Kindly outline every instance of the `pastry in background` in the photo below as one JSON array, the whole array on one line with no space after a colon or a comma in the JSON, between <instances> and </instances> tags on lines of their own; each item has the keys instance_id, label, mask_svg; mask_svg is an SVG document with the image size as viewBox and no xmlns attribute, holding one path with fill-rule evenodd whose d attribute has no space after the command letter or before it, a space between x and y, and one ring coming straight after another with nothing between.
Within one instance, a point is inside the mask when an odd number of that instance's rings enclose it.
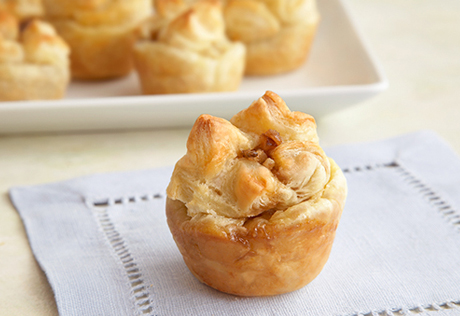
<instances>
[{"instance_id":1,"label":"pastry in background","mask_svg":"<svg viewBox=\"0 0 460 316\"><path fill-rule=\"evenodd\" d=\"M43 14L43 6L41 0L0 0L0 11L6 11L16 16L20 21L27 19L35 17L41 17Z\"/></svg>"},{"instance_id":2,"label":"pastry in background","mask_svg":"<svg viewBox=\"0 0 460 316\"><path fill-rule=\"evenodd\" d=\"M261 296L281 294L299 289L314 279L320 272L328 259L347 194L347 185L344 175L334 161L326 156L318 143L315 120L309 115L299 112L291 112L282 99L269 90L263 97L252 103L250 107L238 113L229 121L208 115L199 116L188 137L186 155L177 162L167 190L166 214L169 227L186 264L194 275L202 282L221 291L241 296Z\"/></svg>"},{"instance_id":3,"label":"pastry in background","mask_svg":"<svg viewBox=\"0 0 460 316\"><path fill-rule=\"evenodd\" d=\"M64 96L70 78L69 65L69 49L67 45L56 33L53 27L48 23L34 19L28 22L20 29L18 19L11 14L0 10L0 101L58 99Z\"/></svg>"},{"instance_id":4,"label":"pastry in background","mask_svg":"<svg viewBox=\"0 0 460 316\"><path fill-rule=\"evenodd\" d=\"M143 27L143 38L136 43L134 51L135 64L144 94L157 94L231 91L237 90L243 77L245 62L245 48L243 44L230 41L226 36L221 4L216 0L189 1L173 0L156 0L155 13L149 21Z\"/></svg>"},{"instance_id":5,"label":"pastry in background","mask_svg":"<svg viewBox=\"0 0 460 316\"><path fill-rule=\"evenodd\" d=\"M225 4L224 14L228 35L230 39L243 42L247 48L247 54L246 75L271 75L291 71L301 66L305 61L309 53L320 18L315 0L300 0L296 1L276 0L224 0Z\"/></svg>"},{"instance_id":6,"label":"pastry in background","mask_svg":"<svg viewBox=\"0 0 460 316\"><path fill-rule=\"evenodd\" d=\"M137 30L140 23L151 14L151 0L43 0L47 19L52 23L71 48L71 69L72 77L78 79L106 79L124 76L130 73L133 69L132 54L132 47L138 36Z\"/></svg>"}]
</instances>

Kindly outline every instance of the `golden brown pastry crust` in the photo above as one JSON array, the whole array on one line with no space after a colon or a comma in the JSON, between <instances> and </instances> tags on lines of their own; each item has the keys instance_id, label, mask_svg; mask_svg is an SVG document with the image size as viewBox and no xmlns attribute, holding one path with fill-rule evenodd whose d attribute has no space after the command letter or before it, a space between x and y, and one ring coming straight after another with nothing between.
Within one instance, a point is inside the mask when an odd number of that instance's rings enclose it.
<instances>
[{"instance_id":1,"label":"golden brown pastry crust","mask_svg":"<svg viewBox=\"0 0 460 316\"><path fill-rule=\"evenodd\" d=\"M48 20L56 27L60 35L64 38L71 48L71 67L72 77L79 79L105 79L125 76L133 70L132 51L134 43L138 37L138 26L151 12L151 3L147 0L81 0L77 1L71 0L64 1L58 0L44 0Z\"/></svg>"},{"instance_id":2,"label":"golden brown pastry crust","mask_svg":"<svg viewBox=\"0 0 460 316\"><path fill-rule=\"evenodd\" d=\"M187 154L177 163L167 190L168 197L166 211L169 227L187 266L199 280L223 292L246 296L260 296L281 294L299 289L314 279L321 271L328 258L343 208L347 192L346 181L340 169L333 160L327 157L318 144L314 119L310 116L299 112L291 112L278 95L268 91L264 96L233 117L231 122L207 115L200 116L191 131L187 144Z\"/></svg>"},{"instance_id":3,"label":"golden brown pastry crust","mask_svg":"<svg viewBox=\"0 0 460 316\"><path fill-rule=\"evenodd\" d=\"M37 20L30 21L20 33L18 22L12 15L0 11L0 101L51 99L58 99L63 97L69 81L69 49L67 45L56 33L54 29L50 24Z\"/></svg>"},{"instance_id":4,"label":"golden brown pastry crust","mask_svg":"<svg viewBox=\"0 0 460 316\"><path fill-rule=\"evenodd\" d=\"M0 0L0 11L6 11L16 16L19 20L23 20L35 17L41 17L43 14L43 6L41 0Z\"/></svg>"},{"instance_id":5,"label":"golden brown pastry crust","mask_svg":"<svg viewBox=\"0 0 460 316\"><path fill-rule=\"evenodd\" d=\"M135 63L144 94L155 94L178 93L230 91L237 89L241 81L244 71L245 49L242 44L229 42L225 35L223 18L219 1L207 0L197 2L190 7L183 1L173 1L169 3L158 1L157 8L157 14L149 22L148 38L137 43L134 51Z\"/></svg>"},{"instance_id":6,"label":"golden brown pastry crust","mask_svg":"<svg viewBox=\"0 0 460 316\"><path fill-rule=\"evenodd\" d=\"M276 0L227 0L224 13L228 36L233 40L240 40L244 42L247 48L246 75L272 75L293 70L301 66L308 56L319 21L319 15L314 0L288 1Z\"/></svg>"}]
</instances>

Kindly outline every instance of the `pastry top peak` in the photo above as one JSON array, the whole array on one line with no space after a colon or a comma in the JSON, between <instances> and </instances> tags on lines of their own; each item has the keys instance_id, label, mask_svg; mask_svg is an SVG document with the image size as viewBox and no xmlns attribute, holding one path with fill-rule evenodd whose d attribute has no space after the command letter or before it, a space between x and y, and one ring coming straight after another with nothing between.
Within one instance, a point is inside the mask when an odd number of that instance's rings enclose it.
<instances>
[{"instance_id":1,"label":"pastry top peak","mask_svg":"<svg viewBox=\"0 0 460 316\"><path fill-rule=\"evenodd\" d=\"M266 211L274 211L283 210L309 199L319 198L330 178L330 162L318 143L315 120L309 115L299 112L290 111L284 101L275 93L267 91L264 96L255 101L246 109L238 113L229 121L209 115L201 115L194 124L187 142L187 153L176 165L167 193L170 198L185 203L188 213L192 217L203 213L233 218L244 218L256 216Z\"/></svg>"},{"instance_id":2,"label":"pastry top peak","mask_svg":"<svg viewBox=\"0 0 460 316\"><path fill-rule=\"evenodd\" d=\"M0 10L0 63L24 63L62 65L67 66L68 60L68 56L70 51L68 45L58 35L53 27L49 23L35 19L29 21L20 29L18 20L12 15Z\"/></svg>"},{"instance_id":3,"label":"pastry top peak","mask_svg":"<svg viewBox=\"0 0 460 316\"><path fill-rule=\"evenodd\" d=\"M192 51L212 56L217 56L228 47L230 43L225 33L225 23L223 17L221 2L217 0L201 0L197 1L177 0L158 0L155 4L155 14L141 27L142 37L183 50Z\"/></svg>"},{"instance_id":4,"label":"pastry top peak","mask_svg":"<svg viewBox=\"0 0 460 316\"><path fill-rule=\"evenodd\" d=\"M169 23L159 36L159 41L181 48L196 50L200 50L204 49L213 43L226 40L224 20L223 20L221 8L219 1L211 0L203 0L196 3Z\"/></svg>"}]
</instances>

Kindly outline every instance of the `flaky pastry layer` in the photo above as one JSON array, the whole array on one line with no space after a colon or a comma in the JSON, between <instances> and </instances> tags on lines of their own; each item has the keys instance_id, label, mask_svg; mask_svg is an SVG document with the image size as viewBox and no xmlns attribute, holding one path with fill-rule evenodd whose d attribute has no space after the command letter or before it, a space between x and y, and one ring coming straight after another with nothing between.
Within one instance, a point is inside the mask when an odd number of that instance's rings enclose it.
<instances>
[{"instance_id":1,"label":"flaky pastry layer","mask_svg":"<svg viewBox=\"0 0 460 316\"><path fill-rule=\"evenodd\" d=\"M318 144L315 120L310 116L300 112L291 112L282 99L273 92L269 92L228 121L207 115L200 116L191 131L187 144L187 153L176 165L167 190L168 197L166 211L169 227L188 267L199 280L221 291L237 295L252 296L275 295L295 290L307 284L318 275L328 258L346 198L347 190L346 181L340 169L332 159L328 158Z\"/></svg>"}]
</instances>

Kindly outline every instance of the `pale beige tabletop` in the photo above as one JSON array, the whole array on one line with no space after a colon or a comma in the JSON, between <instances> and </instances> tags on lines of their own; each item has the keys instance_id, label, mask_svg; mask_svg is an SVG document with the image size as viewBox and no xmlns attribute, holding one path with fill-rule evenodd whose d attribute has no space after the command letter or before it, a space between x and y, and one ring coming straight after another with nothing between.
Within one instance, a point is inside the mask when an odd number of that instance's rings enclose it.
<instances>
[{"instance_id":1,"label":"pale beige tabletop","mask_svg":"<svg viewBox=\"0 0 460 316\"><path fill-rule=\"evenodd\" d=\"M318 120L318 132L323 146L381 139L423 129L434 130L449 142L456 152L460 154L460 21L458 17L460 2L456 0L435 1L429 0L348 0L350 8L371 48L381 63L390 83L389 89L373 99ZM8 196L8 189L13 186L36 184L61 180L94 173L141 169L171 165L184 154L188 129L158 130L70 134L0 136L0 315L58 315L52 292L44 276L31 253L22 223Z\"/></svg>"}]
</instances>

